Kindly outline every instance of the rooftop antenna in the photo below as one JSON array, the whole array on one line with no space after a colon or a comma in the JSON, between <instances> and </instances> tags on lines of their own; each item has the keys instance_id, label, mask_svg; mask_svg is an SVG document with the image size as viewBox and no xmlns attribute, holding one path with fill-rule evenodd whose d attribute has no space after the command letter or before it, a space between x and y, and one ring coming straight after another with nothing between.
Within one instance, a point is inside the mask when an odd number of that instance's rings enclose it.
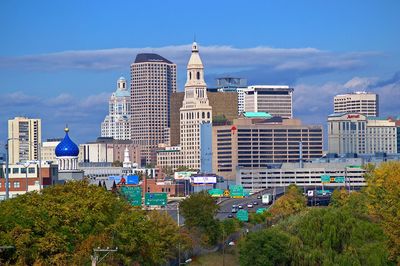
<instances>
[{"instance_id":1,"label":"rooftop antenna","mask_svg":"<svg viewBox=\"0 0 400 266\"><path fill-rule=\"evenodd\" d=\"M194 32L194 42L196 42L196 34Z\"/></svg>"}]
</instances>

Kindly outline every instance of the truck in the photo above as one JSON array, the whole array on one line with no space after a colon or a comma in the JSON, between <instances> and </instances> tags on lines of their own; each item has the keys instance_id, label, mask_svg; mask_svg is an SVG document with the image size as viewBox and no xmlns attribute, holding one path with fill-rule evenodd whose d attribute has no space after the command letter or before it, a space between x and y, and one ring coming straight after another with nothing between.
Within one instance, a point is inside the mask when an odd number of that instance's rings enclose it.
<instances>
[{"instance_id":1,"label":"truck","mask_svg":"<svg viewBox=\"0 0 400 266\"><path fill-rule=\"evenodd\" d=\"M272 201L272 194L268 193L263 195L262 196L262 203L266 205L270 204Z\"/></svg>"}]
</instances>

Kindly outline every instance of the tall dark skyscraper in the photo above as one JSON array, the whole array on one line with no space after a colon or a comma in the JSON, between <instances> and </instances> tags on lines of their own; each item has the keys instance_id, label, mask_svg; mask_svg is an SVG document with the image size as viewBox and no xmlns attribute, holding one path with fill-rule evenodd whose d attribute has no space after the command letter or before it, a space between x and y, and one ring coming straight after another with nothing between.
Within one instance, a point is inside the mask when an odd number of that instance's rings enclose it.
<instances>
[{"instance_id":1,"label":"tall dark skyscraper","mask_svg":"<svg viewBox=\"0 0 400 266\"><path fill-rule=\"evenodd\" d=\"M177 68L175 64L159 55L150 53L137 54L135 61L131 66L131 106L132 110L131 131L131 137L134 143L141 146L142 154L141 164L145 164L156 163L156 155L155 151L159 143L168 143L169 139L170 115L170 102L171 94L176 91L176 76Z\"/></svg>"}]
</instances>

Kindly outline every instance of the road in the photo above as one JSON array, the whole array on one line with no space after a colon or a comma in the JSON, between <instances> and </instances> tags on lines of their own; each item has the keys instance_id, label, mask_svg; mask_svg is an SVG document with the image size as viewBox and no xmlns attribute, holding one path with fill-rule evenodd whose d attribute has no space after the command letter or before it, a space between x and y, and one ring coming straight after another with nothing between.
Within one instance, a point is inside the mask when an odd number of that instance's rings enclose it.
<instances>
[{"instance_id":1,"label":"road","mask_svg":"<svg viewBox=\"0 0 400 266\"><path fill-rule=\"evenodd\" d=\"M217 219L222 220L227 219L229 214L232 214L232 205L242 205L244 210L248 210L250 212L255 212L259 208L264 208L267 206L262 204L261 199L257 199L257 195L262 195L267 193L274 194L274 189L266 189L262 191L245 198L221 198L218 204L220 208L216 216ZM178 202L170 202L165 208L160 211L166 211L177 223L177 206ZM279 198L284 192L284 188L276 188L275 190L276 198ZM184 224L184 217L180 214L179 224L182 225ZM253 203L253 208L248 208L246 204ZM257 202L257 205L254 205L254 202Z\"/></svg>"}]
</instances>

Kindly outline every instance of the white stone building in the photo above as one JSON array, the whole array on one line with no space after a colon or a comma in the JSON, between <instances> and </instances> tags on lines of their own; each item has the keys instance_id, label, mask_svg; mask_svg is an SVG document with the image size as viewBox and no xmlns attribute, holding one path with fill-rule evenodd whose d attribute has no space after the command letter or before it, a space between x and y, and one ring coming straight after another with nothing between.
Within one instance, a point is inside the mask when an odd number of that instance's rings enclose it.
<instances>
[{"instance_id":1,"label":"white stone building","mask_svg":"<svg viewBox=\"0 0 400 266\"><path fill-rule=\"evenodd\" d=\"M334 113L357 113L362 114L366 116L375 116L373 117L379 116L379 101L378 94L361 91L362 92L357 92L339 95L334 97Z\"/></svg>"},{"instance_id":2,"label":"white stone building","mask_svg":"<svg viewBox=\"0 0 400 266\"><path fill-rule=\"evenodd\" d=\"M131 128L130 124L131 114L131 104L130 93L127 89L126 81L124 77L120 77L117 82L117 90L114 92L112 94L109 101L109 114L105 118L101 125L101 137L112 137L119 140L131 140Z\"/></svg>"}]
</instances>

